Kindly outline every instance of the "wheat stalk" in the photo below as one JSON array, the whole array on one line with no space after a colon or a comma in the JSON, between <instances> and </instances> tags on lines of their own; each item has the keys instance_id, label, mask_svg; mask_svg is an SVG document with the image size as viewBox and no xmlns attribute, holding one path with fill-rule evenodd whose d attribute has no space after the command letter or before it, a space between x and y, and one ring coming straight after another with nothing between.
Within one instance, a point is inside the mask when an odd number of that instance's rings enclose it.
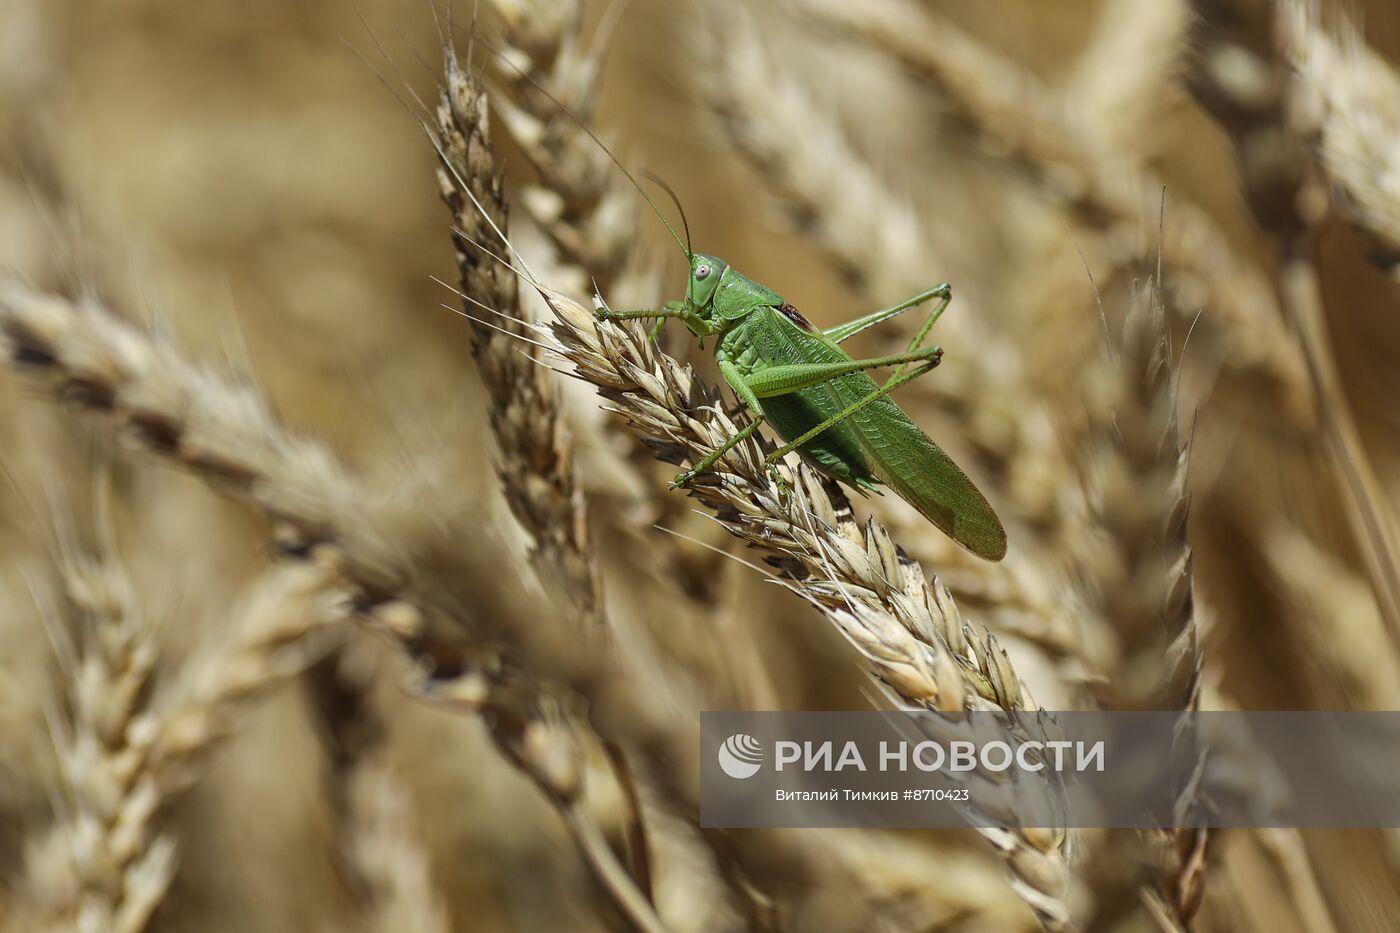
<instances>
[{"instance_id":1,"label":"wheat stalk","mask_svg":"<svg viewBox=\"0 0 1400 933\"><path fill-rule=\"evenodd\" d=\"M1305 652L1325 674L1329 675L1314 688L1340 707L1374 710L1396 709L1400 703L1400 660L1377 653L1375 647L1384 637L1385 626L1374 591L1365 579L1299 527L1278 521L1267 526L1262 536L1267 544L1263 551L1274 582L1293 609L1295 638L1304 645Z\"/></svg>"}]
</instances>

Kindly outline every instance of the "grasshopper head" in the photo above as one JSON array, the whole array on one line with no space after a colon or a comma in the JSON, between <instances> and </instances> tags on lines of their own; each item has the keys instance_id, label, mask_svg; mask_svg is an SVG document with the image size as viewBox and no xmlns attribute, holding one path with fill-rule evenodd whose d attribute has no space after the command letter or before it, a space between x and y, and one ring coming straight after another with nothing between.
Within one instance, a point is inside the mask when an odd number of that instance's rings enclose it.
<instances>
[{"instance_id":1,"label":"grasshopper head","mask_svg":"<svg viewBox=\"0 0 1400 933\"><path fill-rule=\"evenodd\" d=\"M728 267L724 261L704 254L692 254L690 261L690 275L687 292L687 302L700 315L708 317L711 311L710 306L721 277Z\"/></svg>"}]
</instances>

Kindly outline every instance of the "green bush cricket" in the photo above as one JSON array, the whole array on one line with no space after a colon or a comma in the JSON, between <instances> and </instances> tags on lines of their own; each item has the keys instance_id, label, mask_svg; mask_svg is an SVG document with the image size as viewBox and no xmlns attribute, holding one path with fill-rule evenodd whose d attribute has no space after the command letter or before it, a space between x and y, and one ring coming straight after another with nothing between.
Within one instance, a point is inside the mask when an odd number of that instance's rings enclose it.
<instances>
[{"instance_id":1,"label":"green bush cricket","mask_svg":"<svg viewBox=\"0 0 1400 933\"><path fill-rule=\"evenodd\" d=\"M696 253L683 243L689 265L689 284L684 301L671 301L659 309L617 312L601 308L599 320L680 319L696 338L715 337L715 357L724 379L747 408L752 419L725 444L676 477L671 488L686 486L766 422L788 443L767 456L770 467L794 449L820 472L864 493L887 485L949 536L978 556L995 561L1006 555L1006 534L992 507L961 469L886 396L895 389L935 369L943 349L922 344L951 299L951 288L943 283L898 304L820 332L774 291L747 278L718 258ZM853 335L931 300L934 306L905 353L855 360L839 346ZM884 385L877 385L868 371L896 367Z\"/></svg>"},{"instance_id":2,"label":"green bush cricket","mask_svg":"<svg viewBox=\"0 0 1400 933\"><path fill-rule=\"evenodd\" d=\"M604 307L597 312L598 320L658 319L657 330L668 318L680 319L696 338L716 337L715 354L721 374L753 418L736 435L673 480L671 488L685 487L766 422L788 443L766 456L770 469L794 449L820 472L863 493L877 492L880 485L888 486L959 544L981 557L995 562L1006 555L1007 536L994 510L964 472L887 396L895 389L933 370L941 360L943 349L922 343L951 300L951 287L942 283L902 302L821 332L776 292L748 278L718 258L694 252L682 209L685 241L629 171L588 126L529 75L507 62L584 131L607 155L640 194L684 252L690 270L685 300L666 302L661 308L618 312ZM856 360L839 347L848 338L932 300L933 308L904 353ZM868 373L885 367L896 367L884 385L877 385Z\"/></svg>"}]
</instances>

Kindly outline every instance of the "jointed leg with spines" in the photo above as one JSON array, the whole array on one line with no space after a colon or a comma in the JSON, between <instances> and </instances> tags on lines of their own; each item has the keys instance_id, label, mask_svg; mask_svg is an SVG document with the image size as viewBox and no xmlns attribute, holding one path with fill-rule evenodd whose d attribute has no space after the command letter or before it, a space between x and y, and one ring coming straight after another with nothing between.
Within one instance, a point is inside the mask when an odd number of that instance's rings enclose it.
<instances>
[{"instance_id":1,"label":"jointed leg with spines","mask_svg":"<svg viewBox=\"0 0 1400 933\"><path fill-rule=\"evenodd\" d=\"M833 342L839 344L858 333L895 317L933 298L939 298L939 302L932 311L923 328L925 334L951 302L951 286L947 283L941 283L890 308L882 309L833 327L823 332L824 336ZM914 349L920 341L916 341L909 349Z\"/></svg>"},{"instance_id":2,"label":"jointed leg with spines","mask_svg":"<svg viewBox=\"0 0 1400 933\"><path fill-rule=\"evenodd\" d=\"M945 283L889 309L882 310L826 332L845 331L838 339L843 340L861 330L885 321L935 295L941 298L910 343L905 355L911 359L901 362L884 385L765 457L765 464L771 467L791 452L814 438L833 425L844 420L870 404L888 395L895 389L931 371L941 360L942 350L938 347L923 348L922 343L951 300L951 290ZM906 375L904 370L908 363L921 358L925 359L925 363Z\"/></svg>"},{"instance_id":3,"label":"jointed leg with spines","mask_svg":"<svg viewBox=\"0 0 1400 933\"><path fill-rule=\"evenodd\" d=\"M698 329L703 334L708 327L705 321L686 309L684 303L677 301L668 301L660 308L623 311L614 311L609 308L601 308L594 313L598 321L616 321L656 319L656 324L649 336L654 340L667 319L673 318L682 320L693 330Z\"/></svg>"},{"instance_id":4,"label":"jointed leg with spines","mask_svg":"<svg viewBox=\"0 0 1400 933\"><path fill-rule=\"evenodd\" d=\"M682 472L670 484L671 488L684 488L697 476L709 469L730 450L754 433L765 419L760 399L782 395L828 382L846 375L891 366L898 367L885 384L766 457L764 463L772 469L787 454L901 386L929 372L939 364L943 350L938 346L922 347L924 340L951 300L951 289L944 283L888 309L884 309L824 332L831 339L838 342L864 329L878 324L935 297L940 299L910 343L906 353L837 363L775 365L744 376L732 363L721 361L720 368L726 380L749 410L754 420L689 470ZM916 362L925 364L906 374L906 365Z\"/></svg>"},{"instance_id":5,"label":"jointed leg with spines","mask_svg":"<svg viewBox=\"0 0 1400 933\"><path fill-rule=\"evenodd\" d=\"M815 426L791 442L768 455L765 459L765 464L774 465L789 453L805 444L833 425L844 420L870 404L886 396L895 389L929 372L937 366L942 352L940 348L934 347L935 355L928 362L907 374L897 373L893 376L880 388L848 406L840 412L823 422Z\"/></svg>"}]
</instances>

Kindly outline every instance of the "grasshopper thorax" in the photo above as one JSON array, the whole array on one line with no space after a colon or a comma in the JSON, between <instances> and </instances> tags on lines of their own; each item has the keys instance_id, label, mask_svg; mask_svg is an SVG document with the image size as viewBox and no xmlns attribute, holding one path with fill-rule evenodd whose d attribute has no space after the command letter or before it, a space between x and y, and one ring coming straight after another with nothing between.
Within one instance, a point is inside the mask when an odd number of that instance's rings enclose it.
<instances>
[{"instance_id":1,"label":"grasshopper thorax","mask_svg":"<svg viewBox=\"0 0 1400 933\"><path fill-rule=\"evenodd\" d=\"M720 259L705 254L691 254L690 275L687 291L686 305L693 318L703 322L703 330L690 327L699 336L726 331L758 307L780 307L786 303L776 292L749 279Z\"/></svg>"}]
</instances>

